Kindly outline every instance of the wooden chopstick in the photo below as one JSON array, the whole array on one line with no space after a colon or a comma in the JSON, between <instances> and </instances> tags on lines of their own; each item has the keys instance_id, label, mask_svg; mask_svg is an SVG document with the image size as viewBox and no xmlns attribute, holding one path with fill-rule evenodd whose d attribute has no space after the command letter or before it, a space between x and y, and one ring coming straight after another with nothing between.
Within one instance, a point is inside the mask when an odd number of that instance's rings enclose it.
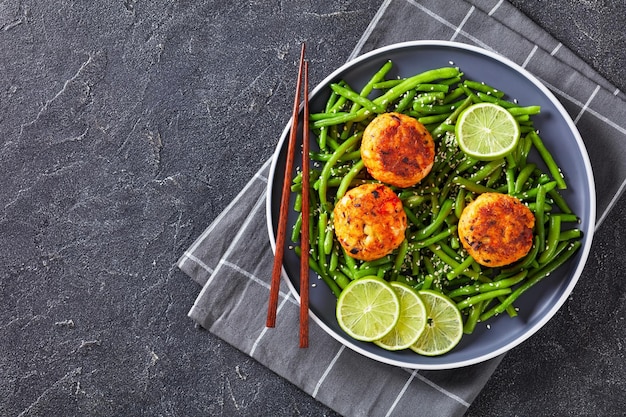
<instances>
[{"instance_id":1,"label":"wooden chopstick","mask_svg":"<svg viewBox=\"0 0 626 417\"><path fill-rule=\"evenodd\" d=\"M310 247L309 236L309 131L308 74L308 63L306 60L304 64L303 109L303 124L302 165L302 206L301 210L302 216L301 233L300 244L301 248L300 265L300 333L300 348L308 348L308 321L309 299L309 249Z\"/></svg>"},{"instance_id":2,"label":"wooden chopstick","mask_svg":"<svg viewBox=\"0 0 626 417\"><path fill-rule=\"evenodd\" d=\"M284 251L291 180L295 150L297 138L298 118L300 99L301 82L304 64L305 43L302 44L296 89L292 114L292 123L288 145L284 178L282 189L281 201L279 215L279 221L277 233L275 254L271 280L266 327L275 327L279 293L280 281Z\"/></svg>"}]
</instances>

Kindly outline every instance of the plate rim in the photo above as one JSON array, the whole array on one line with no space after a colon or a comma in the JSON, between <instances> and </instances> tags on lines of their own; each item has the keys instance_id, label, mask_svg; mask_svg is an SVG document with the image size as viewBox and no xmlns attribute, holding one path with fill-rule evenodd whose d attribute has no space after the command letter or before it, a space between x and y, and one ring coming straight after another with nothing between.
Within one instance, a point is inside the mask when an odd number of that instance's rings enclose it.
<instances>
[{"instance_id":1,"label":"plate rim","mask_svg":"<svg viewBox=\"0 0 626 417\"><path fill-rule=\"evenodd\" d=\"M343 345L370 359L394 366L425 370L439 370L454 369L482 363L507 352L522 343L537 332L551 319L567 300L581 276L590 252L595 231L596 215L596 195L595 182L588 153L579 131L562 104L550 90L534 75L508 58L487 49L473 45L454 41L434 40L418 40L395 43L377 48L346 62L331 72L310 92L309 97L313 97L326 87L339 74L375 56L406 48L437 47L469 51L490 58L503 64L522 75L539 89L556 108L576 140L584 165L590 197L589 206L589 219L588 230L583 231L587 236L584 244L581 248L580 260L562 294L540 320L515 339L499 348L487 353L470 359L442 364L417 364L400 361L374 354L362 348L354 341L337 333L327 325L313 311L309 310L310 317L329 335ZM266 221L272 253L276 252L276 246L272 216L272 205L273 179L276 173L276 168L284 143L287 138L293 122L291 117L282 132L272 156L268 177L266 195ZM280 276L287 284L291 293L299 304L300 296L288 275L283 265Z\"/></svg>"}]
</instances>

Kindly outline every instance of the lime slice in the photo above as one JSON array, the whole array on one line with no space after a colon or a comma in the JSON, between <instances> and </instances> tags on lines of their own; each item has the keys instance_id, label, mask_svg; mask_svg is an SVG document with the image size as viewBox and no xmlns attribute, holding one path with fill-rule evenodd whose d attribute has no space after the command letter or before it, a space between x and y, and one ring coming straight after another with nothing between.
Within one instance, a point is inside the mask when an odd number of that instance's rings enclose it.
<instances>
[{"instance_id":1,"label":"lime slice","mask_svg":"<svg viewBox=\"0 0 626 417\"><path fill-rule=\"evenodd\" d=\"M441 355L450 351L459 343L463 334L463 323L461 314L455 303L446 296L438 292L431 290L423 290L418 292L426 307L427 323L424 331L418 339L417 342L410 346L410 349L421 355L432 356Z\"/></svg>"},{"instance_id":2,"label":"lime slice","mask_svg":"<svg viewBox=\"0 0 626 417\"><path fill-rule=\"evenodd\" d=\"M493 160L501 158L513 151L517 144L520 136L520 130L519 125L515 119L504 107L491 103L478 103L470 106L462 112L456 123L455 132L460 149L469 156L481 160Z\"/></svg>"},{"instance_id":3,"label":"lime slice","mask_svg":"<svg viewBox=\"0 0 626 417\"><path fill-rule=\"evenodd\" d=\"M352 338L362 341L374 341L382 338L394 328L400 316L400 301L392 286L387 282L377 277L369 276L354 280L344 288L337 301L336 314L339 326Z\"/></svg>"},{"instance_id":4,"label":"lime slice","mask_svg":"<svg viewBox=\"0 0 626 417\"><path fill-rule=\"evenodd\" d=\"M400 350L408 348L417 341L419 337L425 329L426 323L426 309L423 302L415 290L408 285L403 283L394 281L390 283L398 296L400 301L400 314L399 319L392 331L379 340L373 343L387 350Z\"/></svg>"}]
</instances>

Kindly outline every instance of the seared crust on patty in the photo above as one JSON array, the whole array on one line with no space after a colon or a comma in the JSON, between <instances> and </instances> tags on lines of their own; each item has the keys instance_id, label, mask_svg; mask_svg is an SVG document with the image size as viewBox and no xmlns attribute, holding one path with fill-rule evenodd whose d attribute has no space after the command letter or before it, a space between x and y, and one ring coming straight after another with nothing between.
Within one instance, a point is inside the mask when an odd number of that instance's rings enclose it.
<instances>
[{"instance_id":1,"label":"seared crust on patty","mask_svg":"<svg viewBox=\"0 0 626 417\"><path fill-rule=\"evenodd\" d=\"M348 191L336 204L333 213L333 221L335 232L339 242L350 256L364 261L378 259L390 253L401 244L405 237L405 232L407 225L407 219L400 199L390 188L382 184L364 184Z\"/></svg>"},{"instance_id":2,"label":"seared crust on patty","mask_svg":"<svg viewBox=\"0 0 626 417\"><path fill-rule=\"evenodd\" d=\"M378 116L365 128L361 146L361 153L362 159L370 175L381 182L403 188L413 186L423 179L430 171L434 163L435 147L432 137L424 125L412 117L398 113L385 113Z\"/></svg>"},{"instance_id":3,"label":"seared crust on patty","mask_svg":"<svg viewBox=\"0 0 626 417\"><path fill-rule=\"evenodd\" d=\"M532 247L533 241L533 229L535 222L535 217L528 207L516 198L505 194L493 193L483 193L464 208L458 223L458 234L463 246L478 264L490 267L496 267L510 264L524 257Z\"/></svg>"}]
</instances>

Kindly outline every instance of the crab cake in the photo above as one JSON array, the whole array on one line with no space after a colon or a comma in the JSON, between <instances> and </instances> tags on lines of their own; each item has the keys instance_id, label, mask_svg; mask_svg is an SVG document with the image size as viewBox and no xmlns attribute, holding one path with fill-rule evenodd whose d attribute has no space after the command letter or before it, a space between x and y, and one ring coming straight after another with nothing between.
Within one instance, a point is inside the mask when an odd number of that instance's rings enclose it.
<instances>
[{"instance_id":1,"label":"crab cake","mask_svg":"<svg viewBox=\"0 0 626 417\"><path fill-rule=\"evenodd\" d=\"M372 177L384 183L403 188L413 186L423 179L430 171L434 163L435 149L433 138L423 124L411 117L400 113L385 113L379 115L365 128L361 146L361 153L362 159L368 171Z\"/></svg>"},{"instance_id":2,"label":"crab cake","mask_svg":"<svg viewBox=\"0 0 626 417\"><path fill-rule=\"evenodd\" d=\"M348 191L337 203L333 212L333 219L335 233L341 245L351 257L365 261L378 259L390 253L401 244L405 237L405 230L407 226L407 218L401 200L390 188L382 184L364 184Z\"/></svg>"},{"instance_id":3,"label":"crab cake","mask_svg":"<svg viewBox=\"0 0 626 417\"><path fill-rule=\"evenodd\" d=\"M524 257L532 247L533 241L533 229L535 222L535 218L531 210L518 199L509 195L497 193L483 193L472 202L466 206L461 215L458 224L458 234L463 246L478 264L490 267L496 267L510 264Z\"/></svg>"}]
</instances>

